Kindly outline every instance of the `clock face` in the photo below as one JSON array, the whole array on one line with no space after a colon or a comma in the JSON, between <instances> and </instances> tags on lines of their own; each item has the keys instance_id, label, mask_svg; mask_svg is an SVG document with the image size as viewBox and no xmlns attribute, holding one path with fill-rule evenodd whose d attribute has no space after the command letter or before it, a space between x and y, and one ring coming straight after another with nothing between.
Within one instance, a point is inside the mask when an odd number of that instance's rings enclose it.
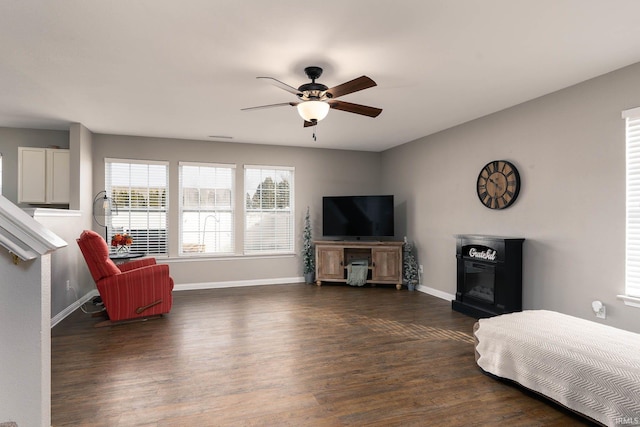
<instances>
[{"instance_id":1,"label":"clock face","mask_svg":"<svg viewBox=\"0 0 640 427\"><path fill-rule=\"evenodd\" d=\"M520 176L515 166L510 162L503 160L497 160L489 163L482 169L478 177L477 184L477 193L480 200L486 207L493 209L503 209L514 203L519 193L520 187Z\"/></svg>"}]
</instances>

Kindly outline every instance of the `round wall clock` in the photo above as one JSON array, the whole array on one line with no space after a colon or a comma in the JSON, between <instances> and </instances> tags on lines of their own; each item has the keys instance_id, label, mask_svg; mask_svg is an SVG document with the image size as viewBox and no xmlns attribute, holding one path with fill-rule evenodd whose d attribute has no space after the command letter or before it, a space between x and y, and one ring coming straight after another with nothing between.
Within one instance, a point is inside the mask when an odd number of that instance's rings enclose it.
<instances>
[{"instance_id":1,"label":"round wall clock","mask_svg":"<svg viewBox=\"0 0 640 427\"><path fill-rule=\"evenodd\" d=\"M480 200L485 206L491 209L503 209L513 204L518 196L520 189L520 177L517 169L511 162L503 160L495 160L484 166L479 175L477 181L477 193Z\"/></svg>"}]
</instances>

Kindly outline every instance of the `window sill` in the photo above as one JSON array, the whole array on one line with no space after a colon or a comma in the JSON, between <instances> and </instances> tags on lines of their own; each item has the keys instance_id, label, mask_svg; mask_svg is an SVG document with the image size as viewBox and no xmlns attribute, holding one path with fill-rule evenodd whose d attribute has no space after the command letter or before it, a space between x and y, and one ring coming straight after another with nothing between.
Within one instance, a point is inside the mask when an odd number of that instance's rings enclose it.
<instances>
[{"instance_id":1,"label":"window sill","mask_svg":"<svg viewBox=\"0 0 640 427\"><path fill-rule=\"evenodd\" d=\"M617 295L617 298L623 300L624 304L630 306L640 308L640 298L624 295Z\"/></svg>"},{"instance_id":2,"label":"window sill","mask_svg":"<svg viewBox=\"0 0 640 427\"><path fill-rule=\"evenodd\" d=\"M294 253L289 253L287 254L275 254L253 255L245 255L241 254L235 255L201 256L189 256L181 255L177 257L168 257L163 259L164 262L171 263L175 262L178 263L182 262L219 261L239 260L262 259L284 258L295 257Z\"/></svg>"}]
</instances>

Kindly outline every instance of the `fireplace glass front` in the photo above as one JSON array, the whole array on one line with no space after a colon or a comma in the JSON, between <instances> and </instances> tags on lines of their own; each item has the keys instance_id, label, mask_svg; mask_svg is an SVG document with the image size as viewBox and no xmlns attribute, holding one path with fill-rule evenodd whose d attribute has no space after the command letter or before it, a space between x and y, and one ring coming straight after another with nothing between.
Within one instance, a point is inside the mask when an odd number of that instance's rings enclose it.
<instances>
[{"instance_id":1,"label":"fireplace glass front","mask_svg":"<svg viewBox=\"0 0 640 427\"><path fill-rule=\"evenodd\" d=\"M474 261L464 260L464 296L469 297L492 304L494 303L495 277L495 265Z\"/></svg>"}]
</instances>

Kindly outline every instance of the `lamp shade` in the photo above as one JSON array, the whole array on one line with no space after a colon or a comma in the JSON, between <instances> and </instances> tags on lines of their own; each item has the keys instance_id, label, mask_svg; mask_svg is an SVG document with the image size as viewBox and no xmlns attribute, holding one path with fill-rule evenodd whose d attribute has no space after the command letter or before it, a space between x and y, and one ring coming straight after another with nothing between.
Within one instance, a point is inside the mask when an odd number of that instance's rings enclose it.
<instances>
[{"instance_id":1,"label":"lamp shade","mask_svg":"<svg viewBox=\"0 0 640 427\"><path fill-rule=\"evenodd\" d=\"M319 121L323 119L327 116L330 106L327 102L311 100L309 101L302 102L297 105L297 109L300 116L306 121L312 122L315 121Z\"/></svg>"}]
</instances>

